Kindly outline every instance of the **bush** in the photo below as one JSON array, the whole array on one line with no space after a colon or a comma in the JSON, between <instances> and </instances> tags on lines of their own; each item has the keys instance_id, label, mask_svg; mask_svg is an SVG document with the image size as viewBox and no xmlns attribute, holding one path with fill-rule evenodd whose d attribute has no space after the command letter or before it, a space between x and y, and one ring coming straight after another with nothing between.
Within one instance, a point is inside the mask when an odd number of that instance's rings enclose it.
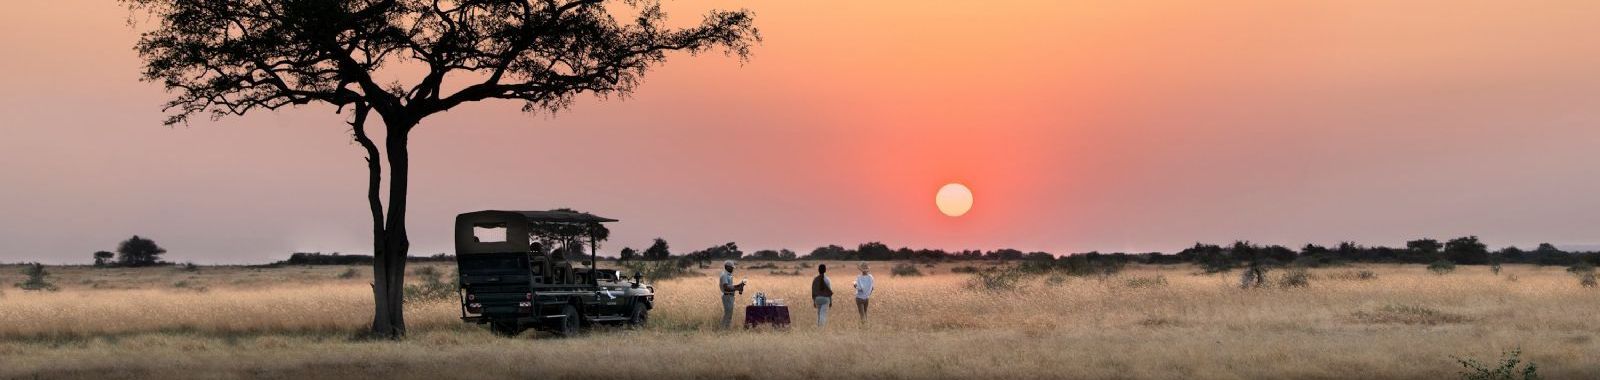
<instances>
[{"instance_id":1,"label":"bush","mask_svg":"<svg viewBox=\"0 0 1600 380\"><path fill-rule=\"evenodd\" d=\"M1427 269L1437 275L1442 275L1450 273L1454 271L1456 266L1455 263L1448 260L1439 260L1429 264Z\"/></svg>"},{"instance_id":2,"label":"bush","mask_svg":"<svg viewBox=\"0 0 1600 380\"><path fill-rule=\"evenodd\" d=\"M49 274L41 263L33 263L31 264L26 264L24 268L24 274L28 277L25 281L15 284L15 286L24 290L35 291L43 290L46 291L55 291L59 289L56 286L50 283L47 278Z\"/></svg>"},{"instance_id":3,"label":"bush","mask_svg":"<svg viewBox=\"0 0 1600 380\"><path fill-rule=\"evenodd\" d=\"M1168 283L1164 276L1159 275L1152 277L1133 277L1126 280L1125 285L1130 288L1146 288L1164 286L1168 284Z\"/></svg>"},{"instance_id":4,"label":"bush","mask_svg":"<svg viewBox=\"0 0 1600 380\"><path fill-rule=\"evenodd\" d=\"M777 269L780 267L774 263L764 263L760 264L752 265L745 268L750 270L761 269Z\"/></svg>"},{"instance_id":5,"label":"bush","mask_svg":"<svg viewBox=\"0 0 1600 380\"><path fill-rule=\"evenodd\" d=\"M1471 321L1471 318L1464 315L1446 312L1423 306L1415 305L1389 304L1372 311L1356 311L1352 316L1356 321L1364 323L1401 324L1414 325L1433 325L1463 323Z\"/></svg>"},{"instance_id":6,"label":"bush","mask_svg":"<svg viewBox=\"0 0 1600 380\"><path fill-rule=\"evenodd\" d=\"M1465 370L1460 373L1462 379L1467 380L1534 380L1540 378L1537 373L1537 365L1529 360L1525 366L1520 358L1520 348L1503 354L1500 362L1493 367L1473 359L1454 358Z\"/></svg>"},{"instance_id":7,"label":"bush","mask_svg":"<svg viewBox=\"0 0 1600 380\"><path fill-rule=\"evenodd\" d=\"M769 271L769 274L777 276L798 276L802 275L802 272L798 270L788 271L779 270Z\"/></svg>"},{"instance_id":8,"label":"bush","mask_svg":"<svg viewBox=\"0 0 1600 380\"><path fill-rule=\"evenodd\" d=\"M1279 286L1287 288L1301 288L1309 286L1309 274L1305 269L1295 268L1286 271L1281 277L1279 281Z\"/></svg>"},{"instance_id":9,"label":"bush","mask_svg":"<svg viewBox=\"0 0 1600 380\"><path fill-rule=\"evenodd\" d=\"M1586 274L1591 274L1595 273L1595 267L1593 264L1586 261L1579 261L1579 262L1567 268L1568 272L1580 277Z\"/></svg>"},{"instance_id":10,"label":"bush","mask_svg":"<svg viewBox=\"0 0 1600 380\"><path fill-rule=\"evenodd\" d=\"M1001 292L1014 291L1019 289L1025 274L1024 272L1014 267L1004 267L1004 268L984 270L973 273L974 276L967 283L967 288L977 290L995 292Z\"/></svg>"},{"instance_id":11,"label":"bush","mask_svg":"<svg viewBox=\"0 0 1600 380\"><path fill-rule=\"evenodd\" d=\"M1358 281L1372 280L1377 278L1377 276L1374 272L1367 270L1363 270L1359 271L1345 271L1328 274L1326 278L1333 280L1345 280Z\"/></svg>"},{"instance_id":12,"label":"bush","mask_svg":"<svg viewBox=\"0 0 1600 380\"><path fill-rule=\"evenodd\" d=\"M1597 279L1595 273L1588 273L1580 276L1580 285L1587 288L1593 288L1600 284L1597 284Z\"/></svg>"},{"instance_id":13,"label":"bush","mask_svg":"<svg viewBox=\"0 0 1600 380\"><path fill-rule=\"evenodd\" d=\"M650 281L656 281L667 280L675 278L697 275L698 273L686 267L680 266L676 263L672 261L637 261L628 263L624 266L627 272L640 273Z\"/></svg>"},{"instance_id":14,"label":"bush","mask_svg":"<svg viewBox=\"0 0 1600 380\"><path fill-rule=\"evenodd\" d=\"M981 270L973 266L958 266L951 269L952 273L965 274L977 273Z\"/></svg>"},{"instance_id":15,"label":"bush","mask_svg":"<svg viewBox=\"0 0 1600 380\"><path fill-rule=\"evenodd\" d=\"M435 267L425 266L413 271L413 275L420 277L422 281L420 284L406 284L403 290L405 302L423 302L443 300L457 295L458 286L452 282L448 283L443 281L441 274Z\"/></svg>"},{"instance_id":16,"label":"bush","mask_svg":"<svg viewBox=\"0 0 1600 380\"><path fill-rule=\"evenodd\" d=\"M438 271L438 269L432 266L422 266L413 270L413 275L420 277L425 279L431 277L438 277L442 275L442 273Z\"/></svg>"},{"instance_id":17,"label":"bush","mask_svg":"<svg viewBox=\"0 0 1600 380\"><path fill-rule=\"evenodd\" d=\"M340 273L337 277L340 279L352 279L358 277L359 273L356 269L352 268L347 268L345 271Z\"/></svg>"},{"instance_id":18,"label":"bush","mask_svg":"<svg viewBox=\"0 0 1600 380\"><path fill-rule=\"evenodd\" d=\"M1046 284L1050 286L1059 286L1064 284L1068 280L1067 276L1057 273L1050 275L1046 280Z\"/></svg>"},{"instance_id":19,"label":"bush","mask_svg":"<svg viewBox=\"0 0 1600 380\"><path fill-rule=\"evenodd\" d=\"M915 266L917 265L906 263L895 264L891 269L891 276L921 276L924 274Z\"/></svg>"},{"instance_id":20,"label":"bush","mask_svg":"<svg viewBox=\"0 0 1600 380\"><path fill-rule=\"evenodd\" d=\"M192 262L186 262L179 267L182 271L195 272L199 271L200 267Z\"/></svg>"},{"instance_id":21,"label":"bush","mask_svg":"<svg viewBox=\"0 0 1600 380\"><path fill-rule=\"evenodd\" d=\"M208 290L208 288L197 282L192 282L188 280L181 280L174 283L172 287L176 288L193 290L199 292L204 292Z\"/></svg>"}]
</instances>

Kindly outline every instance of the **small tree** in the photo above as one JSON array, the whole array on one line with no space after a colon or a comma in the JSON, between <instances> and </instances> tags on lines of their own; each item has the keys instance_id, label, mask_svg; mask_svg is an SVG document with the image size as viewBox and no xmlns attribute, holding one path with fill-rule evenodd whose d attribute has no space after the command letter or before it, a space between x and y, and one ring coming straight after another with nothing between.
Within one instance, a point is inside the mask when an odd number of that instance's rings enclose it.
<instances>
[{"instance_id":1,"label":"small tree","mask_svg":"<svg viewBox=\"0 0 1600 380\"><path fill-rule=\"evenodd\" d=\"M114 253L107 251L98 251L93 254L94 262L94 266L101 267L109 265L114 257Z\"/></svg>"},{"instance_id":2,"label":"small tree","mask_svg":"<svg viewBox=\"0 0 1600 380\"><path fill-rule=\"evenodd\" d=\"M160 263L160 256L168 251L158 245L152 240L135 235L129 239L119 244L117 252L120 256L119 261L121 265L128 266L145 266L154 265Z\"/></svg>"},{"instance_id":3,"label":"small tree","mask_svg":"<svg viewBox=\"0 0 1600 380\"><path fill-rule=\"evenodd\" d=\"M37 291L41 290L52 291L58 290L56 286L48 282L47 277L49 274L41 263L34 263L25 265L24 273L28 278L23 282L14 285L24 290Z\"/></svg>"},{"instance_id":4,"label":"small tree","mask_svg":"<svg viewBox=\"0 0 1600 380\"><path fill-rule=\"evenodd\" d=\"M624 263L634 259L637 255L635 250L630 247L625 247L620 251L619 256L619 262Z\"/></svg>"},{"instance_id":5,"label":"small tree","mask_svg":"<svg viewBox=\"0 0 1600 380\"><path fill-rule=\"evenodd\" d=\"M643 259L653 261L665 260L671 256L668 244L663 238L655 238L651 246L646 249L643 254Z\"/></svg>"}]
</instances>

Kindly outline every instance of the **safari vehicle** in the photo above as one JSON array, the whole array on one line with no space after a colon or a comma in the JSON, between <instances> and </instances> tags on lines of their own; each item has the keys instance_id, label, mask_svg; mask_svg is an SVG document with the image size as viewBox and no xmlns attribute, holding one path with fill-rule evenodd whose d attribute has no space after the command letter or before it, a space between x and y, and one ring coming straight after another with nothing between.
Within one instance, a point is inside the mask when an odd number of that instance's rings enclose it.
<instances>
[{"instance_id":1,"label":"safari vehicle","mask_svg":"<svg viewBox=\"0 0 1600 380\"><path fill-rule=\"evenodd\" d=\"M609 232L603 224L617 220L564 209L548 211L506 211L488 210L457 215L455 230L456 257L460 276L461 318L470 323L486 324L497 334L515 335L529 328L570 336L587 326L606 324L641 326L647 323L654 299L653 289L638 273L628 282L616 270L595 268L597 242L607 239Z\"/></svg>"}]
</instances>

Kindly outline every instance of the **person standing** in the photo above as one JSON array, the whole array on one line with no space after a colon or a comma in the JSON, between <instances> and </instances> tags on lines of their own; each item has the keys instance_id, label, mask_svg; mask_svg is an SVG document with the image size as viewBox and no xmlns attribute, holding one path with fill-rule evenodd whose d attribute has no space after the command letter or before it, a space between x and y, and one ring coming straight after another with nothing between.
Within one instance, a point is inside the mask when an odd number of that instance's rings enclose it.
<instances>
[{"instance_id":1,"label":"person standing","mask_svg":"<svg viewBox=\"0 0 1600 380\"><path fill-rule=\"evenodd\" d=\"M819 264L818 269L819 274L814 279L812 285L812 293L815 305L818 311L817 323L818 327L824 327L826 323L826 318L833 293L831 289L831 282L826 276L826 264Z\"/></svg>"},{"instance_id":2,"label":"person standing","mask_svg":"<svg viewBox=\"0 0 1600 380\"><path fill-rule=\"evenodd\" d=\"M856 305L860 316L860 321L864 323L868 311L869 301L874 289L874 279L869 270L867 263L863 261L858 265L861 274L857 278L854 284Z\"/></svg>"},{"instance_id":3,"label":"person standing","mask_svg":"<svg viewBox=\"0 0 1600 380\"><path fill-rule=\"evenodd\" d=\"M737 284L733 284L733 272L735 268L735 262L732 260L725 260L724 265L725 271L720 275L719 282L719 286L722 296L723 314L721 323L722 329L727 329L731 328L734 306L734 295L737 291L741 294L746 284L742 281Z\"/></svg>"}]
</instances>

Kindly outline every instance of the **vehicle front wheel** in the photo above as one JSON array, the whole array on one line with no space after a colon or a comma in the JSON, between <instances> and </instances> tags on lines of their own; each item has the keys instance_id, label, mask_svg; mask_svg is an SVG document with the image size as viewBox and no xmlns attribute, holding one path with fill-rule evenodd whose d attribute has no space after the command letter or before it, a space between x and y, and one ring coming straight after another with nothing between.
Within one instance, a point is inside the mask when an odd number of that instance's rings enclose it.
<instances>
[{"instance_id":1,"label":"vehicle front wheel","mask_svg":"<svg viewBox=\"0 0 1600 380\"><path fill-rule=\"evenodd\" d=\"M561 320L559 325L556 330L557 334L563 337L572 337L577 335L580 327L581 317L576 307L569 304L562 307L562 313L564 316Z\"/></svg>"},{"instance_id":2,"label":"vehicle front wheel","mask_svg":"<svg viewBox=\"0 0 1600 380\"><path fill-rule=\"evenodd\" d=\"M649 315L649 309L643 302L635 302L630 315L629 324L634 327L642 327L648 323Z\"/></svg>"}]
</instances>

